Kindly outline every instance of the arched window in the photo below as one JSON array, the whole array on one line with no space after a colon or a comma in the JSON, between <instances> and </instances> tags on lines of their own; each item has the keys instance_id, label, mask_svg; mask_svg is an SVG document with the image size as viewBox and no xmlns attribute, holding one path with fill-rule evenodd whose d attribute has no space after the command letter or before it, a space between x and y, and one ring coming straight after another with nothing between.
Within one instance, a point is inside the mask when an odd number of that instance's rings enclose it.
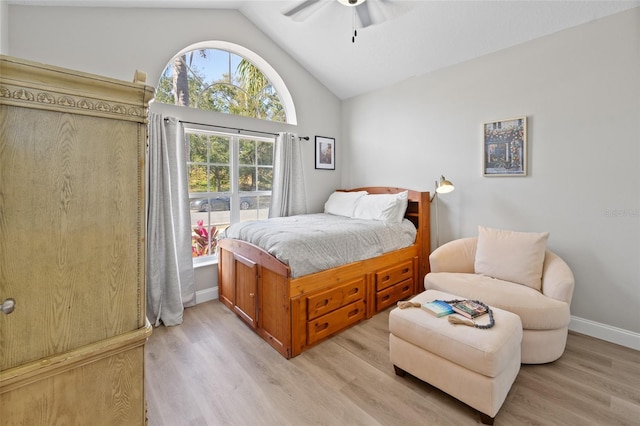
<instances>
[{"instance_id":1,"label":"arched window","mask_svg":"<svg viewBox=\"0 0 640 426\"><path fill-rule=\"evenodd\" d=\"M232 131L221 123L197 123L202 113L193 109L219 112L281 123L296 124L297 120L292 98L283 81L271 65L255 53L241 46L221 41L209 41L192 45L179 52L166 66L158 83L154 102L183 106L178 118L191 124L185 125L185 138L187 142L187 154L188 180L194 265L205 264L216 257L216 235L232 223L268 217L273 171L274 136L262 136L260 129ZM218 130L206 126L219 125Z\"/></svg>"},{"instance_id":2,"label":"arched window","mask_svg":"<svg viewBox=\"0 0 640 426\"><path fill-rule=\"evenodd\" d=\"M182 51L171 60L163 72L157 86L155 101L158 102L255 118L265 120L295 124L295 110L285 86L278 74L263 60L257 55L239 46L223 42L211 42L194 45Z\"/></svg>"}]
</instances>

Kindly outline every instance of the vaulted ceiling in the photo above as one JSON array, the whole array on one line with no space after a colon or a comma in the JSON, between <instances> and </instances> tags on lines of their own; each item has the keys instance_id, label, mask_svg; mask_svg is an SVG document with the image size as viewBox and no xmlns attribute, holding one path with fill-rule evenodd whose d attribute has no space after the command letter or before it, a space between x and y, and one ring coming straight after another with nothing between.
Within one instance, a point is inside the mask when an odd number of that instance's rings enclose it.
<instances>
[{"instance_id":1,"label":"vaulted ceiling","mask_svg":"<svg viewBox=\"0 0 640 426\"><path fill-rule=\"evenodd\" d=\"M640 0L576 1L554 0L549 1L515 0L506 1L366 0L367 14L355 13L357 36L353 43L354 9L335 0L244 1L218 0L8 0L9 4L38 4L51 6L203 8L237 9L341 99L345 99L480 56L635 7L640 11ZM306 6L299 13L295 13L297 6Z\"/></svg>"}]
</instances>

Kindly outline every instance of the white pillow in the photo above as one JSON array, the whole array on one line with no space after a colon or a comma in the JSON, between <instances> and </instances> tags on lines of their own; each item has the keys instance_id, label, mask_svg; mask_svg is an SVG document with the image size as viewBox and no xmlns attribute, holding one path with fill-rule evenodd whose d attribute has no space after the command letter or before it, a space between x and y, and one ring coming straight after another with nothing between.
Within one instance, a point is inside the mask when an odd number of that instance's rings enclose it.
<instances>
[{"instance_id":1,"label":"white pillow","mask_svg":"<svg viewBox=\"0 0 640 426\"><path fill-rule=\"evenodd\" d=\"M402 222L408 203L408 191L404 191L396 194L368 194L359 199L356 205L353 217L358 219L377 220L392 223L398 223Z\"/></svg>"},{"instance_id":2,"label":"white pillow","mask_svg":"<svg viewBox=\"0 0 640 426\"><path fill-rule=\"evenodd\" d=\"M535 233L519 232L487 228L480 226L474 267L475 273L527 286L540 291L544 259L549 232Z\"/></svg>"},{"instance_id":3,"label":"white pillow","mask_svg":"<svg viewBox=\"0 0 640 426\"><path fill-rule=\"evenodd\" d=\"M367 194L367 191L343 192L337 191L332 193L326 203L324 212L335 215L350 217L353 215L356 204L360 198Z\"/></svg>"},{"instance_id":4,"label":"white pillow","mask_svg":"<svg viewBox=\"0 0 640 426\"><path fill-rule=\"evenodd\" d=\"M398 223L403 221L408 205L408 191L404 191L395 195L397 195L398 203L396 207L397 209L396 215L397 213L396 222Z\"/></svg>"}]
</instances>

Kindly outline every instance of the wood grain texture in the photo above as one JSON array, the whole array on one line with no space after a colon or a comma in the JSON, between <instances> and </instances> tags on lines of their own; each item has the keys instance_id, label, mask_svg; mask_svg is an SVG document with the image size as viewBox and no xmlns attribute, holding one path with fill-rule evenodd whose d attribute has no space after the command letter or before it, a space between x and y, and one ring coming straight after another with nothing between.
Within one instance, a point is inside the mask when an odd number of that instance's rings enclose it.
<instances>
[{"instance_id":1,"label":"wood grain texture","mask_svg":"<svg viewBox=\"0 0 640 426\"><path fill-rule=\"evenodd\" d=\"M481 424L478 413L456 399L409 375L398 377L388 359L388 309L354 326L289 360L283 358L218 301L211 301L186 310L183 326L156 328L146 347L146 384L150 426L199 425L467 425ZM495 425L640 425L640 352L575 333L570 333L565 354L554 363L541 365L524 365L495 421Z\"/></svg>"},{"instance_id":2,"label":"wood grain texture","mask_svg":"<svg viewBox=\"0 0 640 426\"><path fill-rule=\"evenodd\" d=\"M262 249L248 242L234 239L219 240L218 253L219 300L235 312L280 353L287 358L294 357L326 338L376 313L417 292L420 271L428 270L428 261L424 254L429 252L429 193L407 190L409 202L404 216L416 226L417 233L414 245L378 256L295 278L290 277L290 268ZM356 298L364 297L363 306L357 305L335 294L332 298L343 301L324 314L324 318L309 317L308 305L317 298L355 281L361 281L366 288ZM398 188L382 187L359 188L377 194L397 193L404 190ZM256 272L247 268L250 263Z\"/></svg>"},{"instance_id":3,"label":"wood grain texture","mask_svg":"<svg viewBox=\"0 0 640 426\"><path fill-rule=\"evenodd\" d=\"M123 122L62 113L3 106L9 122L29 122L29 126L8 126L2 129L2 156L0 160L3 200L0 212L8 225L0 238L6 248L0 261L3 272L3 295L16 299L18 306L12 315L2 319L8 323L4 331L12 345L3 345L0 367L4 369L81 346L141 327L139 323L143 281L139 270L138 245L143 239L138 230L138 168L137 123Z\"/></svg>"},{"instance_id":4,"label":"wood grain texture","mask_svg":"<svg viewBox=\"0 0 640 426\"><path fill-rule=\"evenodd\" d=\"M0 424L5 425L140 425L145 423L144 384L144 345L152 327L146 323L145 300L145 181L146 115L153 88L0 55L0 300L11 297L17 302L11 315L0 315Z\"/></svg>"},{"instance_id":5,"label":"wood grain texture","mask_svg":"<svg viewBox=\"0 0 640 426\"><path fill-rule=\"evenodd\" d=\"M18 365L99 341L144 326L144 192L144 150L146 142L146 103L150 94L150 88L8 57L0 56L0 99L0 230L2 298L11 297L17 301L17 308L12 315L2 318L3 326L0 369L8 369Z\"/></svg>"},{"instance_id":6,"label":"wood grain texture","mask_svg":"<svg viewBox=\"0 0 640 426\"><path fill-rule=\"evenodd\" d=\"M80 425L85 424L111 426L116 425L143 425L145 416L144 403L144 389L141 385L144 381L144 351L142 345L129 350L105 357L101 359L20 387L10 392L0 393L1 420L3 425Z\"/></svg>"}]
</instances>

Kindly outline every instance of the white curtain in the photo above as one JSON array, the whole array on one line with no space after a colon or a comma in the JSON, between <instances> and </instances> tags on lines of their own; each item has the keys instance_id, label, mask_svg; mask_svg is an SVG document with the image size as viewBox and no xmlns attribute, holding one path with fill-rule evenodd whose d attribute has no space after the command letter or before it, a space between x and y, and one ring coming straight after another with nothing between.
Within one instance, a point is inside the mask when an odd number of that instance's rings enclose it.
<instances>
[{"instance_id":1,"label":"white curtain","mask_svg":"<svg viewBox=\"0 0 640 426\"><path fill-rule=\"evenodd\" d=\"M147 241L146 255L147 259L147 318L157 327L161 322L167 326L182 324L183 307L195 305L195 294L194 273L191 254L191 226L189 209L185 139L182 124L175 118L164 119L161 114L149 113L149 149L147 165L148 184Z\"/></svg>"},{"instance_id":2,"label":"white curtain","mask_svg":"<svg viewBox=\"0 0 640 426\"><path fill-rule=\"evenodd\" d=\"M307 213L306 196L303 168L301 143L297 135L285 132L278 135L275 144L275 152L272 193L269 213L269 217L281 217Z\"/></svg>"}]
</instances>

